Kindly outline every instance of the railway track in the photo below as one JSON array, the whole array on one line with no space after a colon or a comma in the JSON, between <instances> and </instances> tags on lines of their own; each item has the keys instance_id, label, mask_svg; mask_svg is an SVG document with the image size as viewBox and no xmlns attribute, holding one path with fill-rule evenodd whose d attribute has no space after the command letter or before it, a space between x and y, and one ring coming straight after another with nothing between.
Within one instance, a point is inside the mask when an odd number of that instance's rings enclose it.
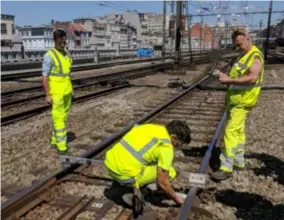
<instances>
[{"instance_id":1,"label":"railway track","mask_svg":"<svg viewBox=\"0 0 284 220\"><path fill-rule=\"evenodd\" d=\"M90 76L77 78L72 80L73 84L78 84L80 85L85 83L89 81L90 80L96 80L100 82L98 83L103 83L109 79L111 79L117 75L125 76L124 75L124 74L128 74L132 72L134 70L124 70L120 71L117 71L113 73L100 75ZM19 94L23 92L31 92L35 91L40 90L42 89L42 85L37 85L39 86L34 86L22 88L3 91L1 93L2 98L5 98L11 95L15 95ZM197 64L208 61L208 55L210 54L207 54L207 56L202 57L195 60L194 61L195 64ZM188 64L191 60L188 58L184 58L183 64L184 62L188 62ZM147 69L150 67L144 67L139 69L143 70L141 69ZM156 65L164 65L163 63L157 64L156 62ZM155 63L151 63L154 64L151 66L156 67L155 64ZM3 104L4 107L7 104Z\"/></svg>"},{"instance_id":2,"label":"railway track","mask_svg":"<svg viewBox=\"0 0 284 220\"><path fill-rule=\"evenodd\" d=\"M80 94L83 88L88 88L91 93L76 96L73 101L76 103L88 100L92 98L99 97L124 88L128 87L127 80L125 84L125 79L131 79L143 76L154 73L160 71L167 70L173 68L173 62L164 62L162 63L154 64L149 67L138 68L136 71L132 70L122 71L102 75L98 75L89 77L83 77L78 79L72 80L79 85L75 85L74 89ZM43 93L38 94L34 92L41 86L35 86L25 89L27 90L19 89L2 93L2 99L7 101L1 102L2 114L1 121L3 126L22 120L41 113L46 110L50 109L50 105L38 103L37 99L45 97ZM98 89L93 87L99 84L103 84L107 85L108 83L112 84L112 83L116 84L118 80L121 81L120 85L105 89ZM203 63L208 61L210 57L207 56L197 60L195 64ZM24 98L18 98L22 93L27 91L35 93L30 96L24 93ZM181 65L185 65L189 63L190 59L185 59L181 61ZM22 110L25 103L28 104L28 110ZM12 98L16 95L16 99Z\"/></svg>"},{"instance_id":3,"label":"railway track","mask_svg":"<svg viewBox=\"0 0 284 220\"><path fill-rule=\"evenodd\" d=\"M106 89L100 89L93 87L103 82L112 81L118 81L124 78L131 79L143 76L173 67L171 63L162 63L164 64L155 65L150 68L140 68L135 71L133 70L129 71L121 72L121 74L110 74L99 76L87 77L89 81L91 79L96 79L95 82L90 83L83 85L75 86L75 91L81 90L81 91L76 93L80 94L84 88L88 88L87 95L84 91L82 95L76 95L73 100L74 103L78 103L84 101L104 95L109 94L112 92L128 87L127 81L122 81L121 85L110 87ZM46 110L50 109L50 105L41 103L39 105L36 99L44 97L43 93L28 97L22 99L18 99L5 102L1 103L2 112L4 112L6 108L8 108L8 112L12 112L10 106L13 106L13 109L16 109L16 113L9 114L1 117L2 126L4 126L27 118L41 113ZM21 105L27 102L32 108L29 107L29 110L23 111L19 107L18 105ZM36 101L34 106L30 104L30 101L34 102L35 99ZM18 110L20 109L20 113Z\"/></svg>"},{"instance_id":4,"label":"railway track","mask_svg":"<svg viewBox=\"0 0 284 220\"><path fill-rule=\"evenodd\" d=\"M128 219L132 216L131 210L121 204L120 195L130 189L115 188L111 179L109 179L100 161L95 165L86 165L80 166L75 164L54 174L9 198L6 202L2 203L1 213L2 219L74 219L77 217L81 219L106 219L110 220L115 219L119 220ZM186 120L192 131L192 142L188 145L183 147L182 151L176 152L174 165L177 169L189 172L193 172L197 170L202 173L210 171L209 167L209 158L214 147L223 124L225 116L224 93L212 91L203 91L198 88L202 83L206 83L211 77L207 75L184 91L169 100L169 97L163 97L155 103L142 109L137 112L135 122L130 124L118 124L116 129L112 135L104 139L90 150L81 155L81 157L98 159L102 161L105 150L114 143L136 123L140 124L146 122L164 124L173 119L179 119ZM173 184L177 191L185 193L188 192L187 198L185 204L180 209L171 205L169 201L161 195L153 197L149 193L145 199L151 201L149 208L155 212L149 212L151 216L144 216L144 218L151 219L158 215L157 219L188 219L187 216L191 219L212 219L212 213L200 208L198 196L203 196L210 195L210 192L203 191L194 187L187 191L188 187L187 180L179 176ZM161 201L157 201L153 198L159 198L167 203L161 206ZM210 72L215 68L215 64L210 67Z\"/></svg>"},{"instance_id":5,"label":"railway track","mask_svg":"<svg viewBox=\"0 0 284 220\"><path fill-rule=\"evenodd\" d=\"M99 69L114 66L122 65L139 63L144 62L150 62L161 61L164 59L162 58L149 58L151 59L133 60L128 60L116 62L108 62L99 64L91 63L82 64L73 66L72 69L73 72L83 71L95 69ZM6 81L17 80L22 78L37 77L41 76L41 69L28 69L26 70L20 70L12 71L12 73L2 72L1 77L1 81ZM195 53L192 55L193 59L197 59L204 56L208 55L208 52L202 53ZM165 59L172 59L172 56L167 56L169 57L165 57ZM188 57L188 53L187 55L186 53L184 57Z\"/></svg>"}]
</instances>

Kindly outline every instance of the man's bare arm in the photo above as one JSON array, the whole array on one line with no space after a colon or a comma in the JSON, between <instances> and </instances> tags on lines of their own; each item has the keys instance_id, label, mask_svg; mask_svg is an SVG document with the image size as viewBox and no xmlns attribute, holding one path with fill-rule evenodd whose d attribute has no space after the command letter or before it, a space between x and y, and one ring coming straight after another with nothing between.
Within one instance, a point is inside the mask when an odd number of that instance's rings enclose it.
<instances>
[{"instance_id":1,"label":"man's bare arm","mask_svg":"<svg viewBox=\"0 0 284 220\"><path fill-rule=\"evenodd\" d=\"M47 96L51 95L49 93L49 92L48 77L46 76L42 76L42 82L44 89L46 97Z\"/></svg>"},{"instance_id":2,"label":"man's bare arm","mask_svg":"<svg viewBox=\"0 0 284 220\"><path fill-rule=\"evenodd\" d=\"M256 58L246 74L244 76L237 78L230 78L226 75L222 73L220 74L219 79L220 82L226 84L238 84L243 85L248 84L252 84L256 82L261 72L262 68L262 64L259 58Z\"/></svg>"},{"instance_id":3,"label":"man's bare arm","mask_svg":"<svg viewBox=\"0 0 284 220\"><path fill-rule=\"evenodd\" d=\"M183 203L184 202L180 200L182 199L178 197L175 192L172 186L169 181L169 178L168 171L164 170L163 169L158 167L158 183L161 188L176 202L180 204L181 203Z\"/></svg>"}]
</instances>

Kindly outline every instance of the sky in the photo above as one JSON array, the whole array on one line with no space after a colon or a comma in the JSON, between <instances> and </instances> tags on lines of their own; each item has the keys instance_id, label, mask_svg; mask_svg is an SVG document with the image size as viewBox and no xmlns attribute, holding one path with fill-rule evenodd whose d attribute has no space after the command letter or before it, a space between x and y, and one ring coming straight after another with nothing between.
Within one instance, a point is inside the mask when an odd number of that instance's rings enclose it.
<instances>
[{"instance_id":1,"label":"sky","mask_svg":"<svg viewBox=\"0 0 284 220\"><path fill-rule=\"evenodd\" d=\"M162 13L163 7L163 1L107 1L45 1L1 1L1 13L15 15L15 24L20 26L25 25L34 25L49 24L52 19L59 21L66 21L81 17L86 17L103 16L110 12L121 13L125 12L127 10L136 10L139 12L149 12ZM198 1L189 1L189 10L191 14L199 14L198 11L201 7L206 8L203 12L205 14L218 13L218 9L212 9L212 6L219 6L219 3L223 7L223 12L229 13L244 12L239 6L248 6L248 12L257 11L268 11L269 5L268 1L207 1L200 0ZM260 20L263 19L263 27L267 26L267 14L262 15L242 15L237 19L241 23L247 23L251 26L259 26ZM280 18L284 18L284 7L284 1L277 1L273 0L273 11L278 10L283 12L283 13L275 14L272 15L272 23L276 23ZM216 16L209 17L204 17L203 22L209 24L216 24ZM192 23L196 23L200 22L200 17L193 17ZM231 15L223 17L230 22L234 22ZM167 8L168 8L167 12L170 13L170 7L168 4ZM224 9L226 7L232 7L228 9ZM204 11L208 9L210 11Z\"/></svg>"}]
</instances>

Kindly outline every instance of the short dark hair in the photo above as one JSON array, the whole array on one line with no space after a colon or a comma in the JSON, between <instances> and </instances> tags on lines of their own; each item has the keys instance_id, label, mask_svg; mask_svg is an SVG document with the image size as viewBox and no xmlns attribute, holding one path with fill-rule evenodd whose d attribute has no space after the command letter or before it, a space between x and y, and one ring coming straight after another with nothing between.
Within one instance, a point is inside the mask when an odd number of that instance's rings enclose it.
<instances>
[{"instance_id":1,"label":"short dark hair","mask_svg":"<svg viewBox=\"0 0 284 220\"><path fill-rule=\"evenodd\" d=\"M235 30L234 30L231 36L234 41L237 37L237 36L242 35L243 36L247 36L247 33L245 29L243 28L239 28Z\"/></svg>"},{"instance_id":2,"label":"short dark hair","mask_svg":"<svg viewBox=\"0 0 284 220\"><path fill-rule=\"evenodd\" d=\"M53 33L53 37L54 41L58 38L66 37L66 32L62 29L56 29Z\"/></svg>"},{"instance_id":3,"label":"short dark hair","mask_svg":"<svg viewBox=\"0 0 284 220\"><path fill-rule=\"evenodd\" d=\"M191 131L188 125L183 121L178 120L174 120L170 122L166 125L166 128L169 134L174 134L176 135L178 140L182 141L184 143L190 143L191 141Z\"/></svg>"}]
</instances>

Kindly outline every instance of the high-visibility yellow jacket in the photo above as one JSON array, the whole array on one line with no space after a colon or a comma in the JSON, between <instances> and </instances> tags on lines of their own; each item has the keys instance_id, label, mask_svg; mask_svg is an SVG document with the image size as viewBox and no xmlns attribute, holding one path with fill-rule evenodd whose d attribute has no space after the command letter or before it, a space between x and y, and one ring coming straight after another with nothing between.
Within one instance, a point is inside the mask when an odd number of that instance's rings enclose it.
<instances>
[{"instance_id":1,"label":"high-visibility yellow jacket","mask_svg":"<svg viewBox=\"0 0 284 220\"><path fill-rule=\"evenodd\" d=\"M264 60L262 52L254 45L244 56L240 57L234 65L229 74L229 78L237 78L242 76L246 74L246 73L252 65L256 57L260 58L262 65L262 70L257 80L254 84L246 85L230 85L227 92L226 97L227 105L230 107L234 106L243 107L253 107L256 103L261 90L261 85L263 81L264 69Z\"/></svg>"},{"instance_id":2,"label":"high-visibility yellow jacket","mask_svg":"<svg viewBox=\"0 0 284 220\"><path fill-rule=\"evenodd\" d=\"M151 165L159 165L159 167L163 168L163 163L168 165L172 165L173 155L173 147L171 143L170 137L165 127L160 125L150 124L146 124L142 125L137 125L132 128L125 136L106 153L105 163L106 167L116 174L129 177L137 177L141 172L144 166ZM164 161L160 161L159 156L163 154ZM164 168L168 170L167 167ZM158 163L162 165L156 164Z\"/></svg>"},{"instance_id":3,"label":"high-visibility yellow jacket","mask_svg":"<svg viewBox=\"0 0 284 220\"><path fill-rule=\"evenodd\" d=\"M71 68L72 64L72 60L70 56L68 54L65 56L54 48L55 49L49 49L47 53L49 54L53 61L53 66L48 76L49 87L49 91L51 95L64 95L69 94L73 92L72 84L70 76Z\"/></svg>"}]
</instances>

